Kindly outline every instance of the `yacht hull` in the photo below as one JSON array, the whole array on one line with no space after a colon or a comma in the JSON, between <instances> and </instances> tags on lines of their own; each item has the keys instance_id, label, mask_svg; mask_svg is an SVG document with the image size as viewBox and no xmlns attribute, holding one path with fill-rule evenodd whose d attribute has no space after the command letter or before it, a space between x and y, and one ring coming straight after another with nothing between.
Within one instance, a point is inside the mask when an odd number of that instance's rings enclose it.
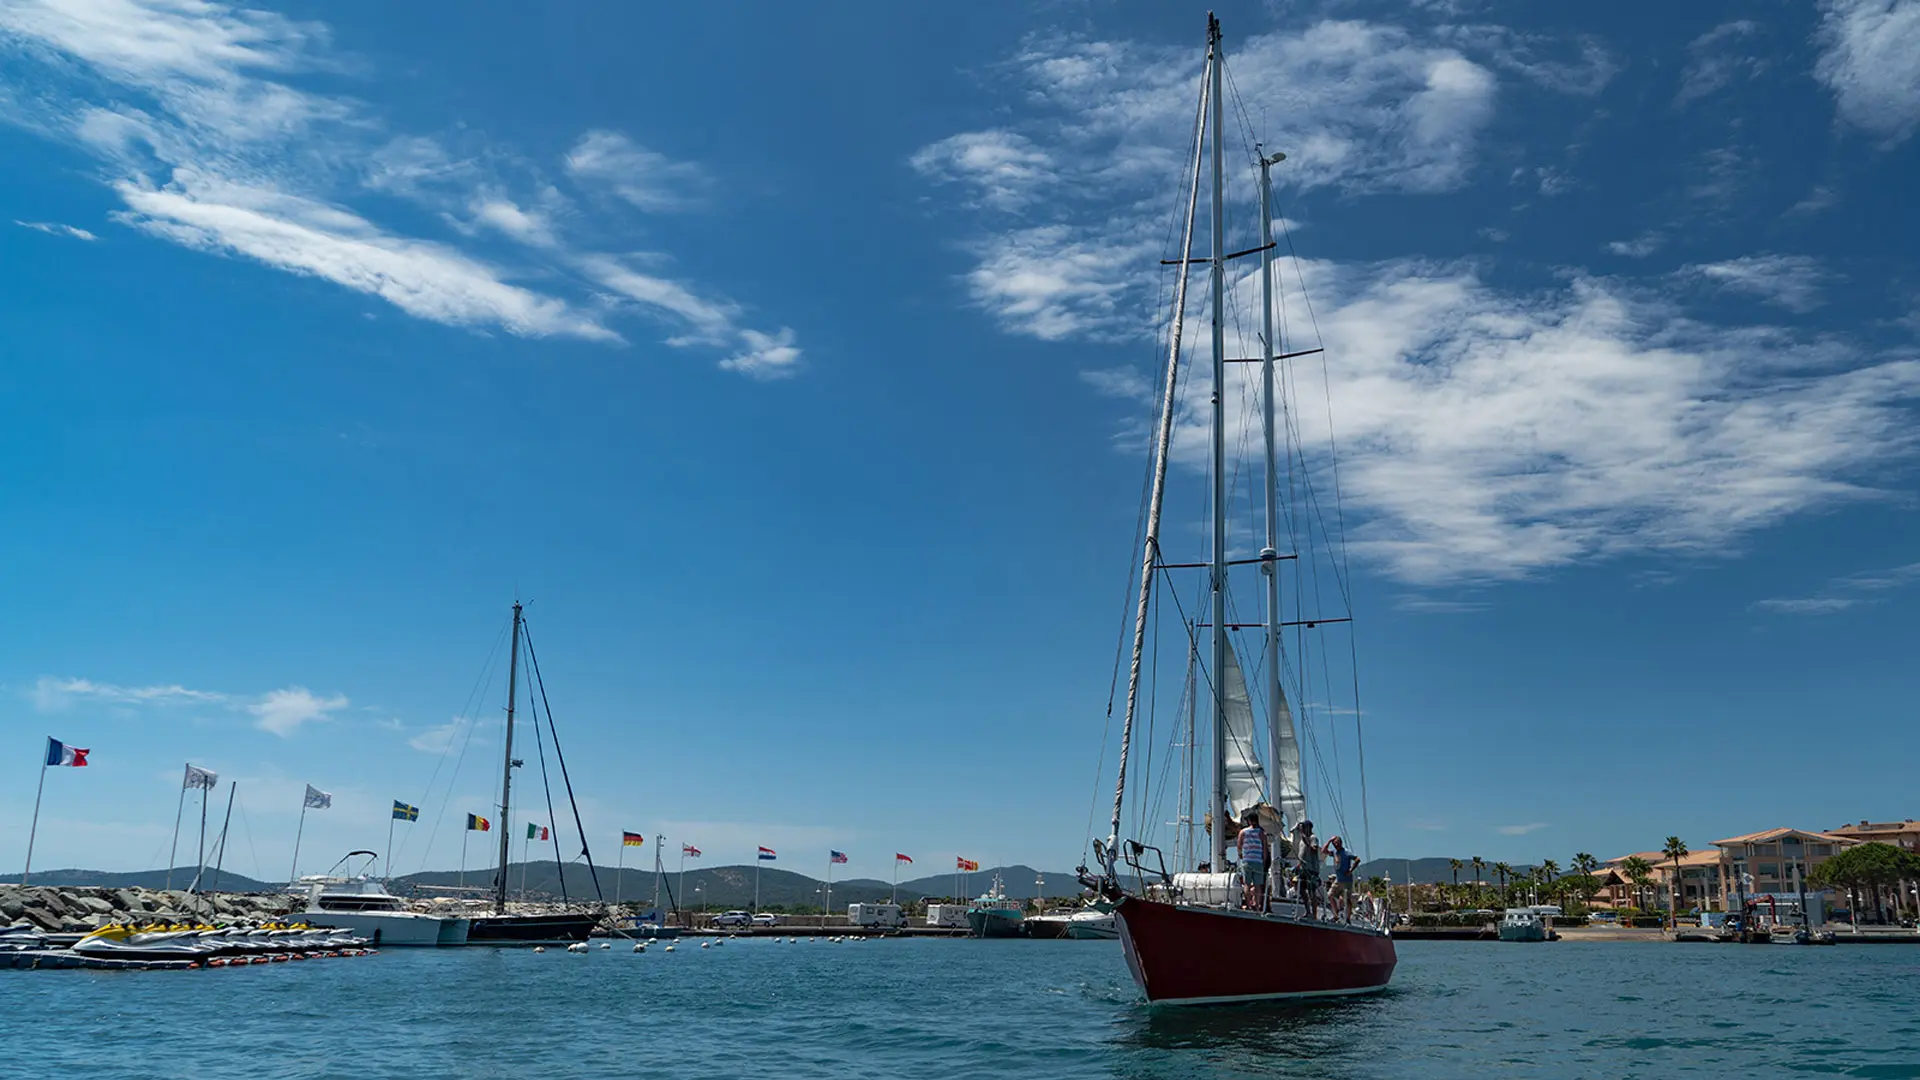
<instances>
[{"instance_id":1,"label":"yacht hull","mask_svg":"<svg viewBox=\"0 0 1920 1080\"><path fill-rule=\"evenodd\" d=\"M480 916L472 919L465 940L469 945L509 945L568 944L587 941L599 918L589 914L563 913L564 914Z\"/></svg>"},{"instance_id":2,"label":"yacht hull","mask_svg":"<svg viewBox=\"0 0 1920 1080\"><path fill-rule=\"evenodd\" d=\"M1024 918L1021 913L992 909L975 909L968 912L968 920L971 936L983 938L1008 938L1024 936Z\"/></svg>"},{"instance_id":3,"label":"yacht hull","mask_svg":"<svg viewBox=\"0 0 1920 1080\"><path fill-rule=\"evenodd\" d=\"M428 947L461 945L467 943L468 919L392 912L352 911L311 911L299 917L310 925L332 927L349 931L376 946L409 946Z\"/></svg>"},{"instance_id":4,"label":"yacht hull","mask_svg":"<svg viewBox=\"0 0 1920 1080\"><path fill-rule=\"evenodd\" d=\"M1373 929L1223 909L1192 907L1125 897L1114 912L1128 966L1150 1003L1194 1005L1373 993L1386 989L1398 959L1389 936Z\"/></svg>"}]
</instances>

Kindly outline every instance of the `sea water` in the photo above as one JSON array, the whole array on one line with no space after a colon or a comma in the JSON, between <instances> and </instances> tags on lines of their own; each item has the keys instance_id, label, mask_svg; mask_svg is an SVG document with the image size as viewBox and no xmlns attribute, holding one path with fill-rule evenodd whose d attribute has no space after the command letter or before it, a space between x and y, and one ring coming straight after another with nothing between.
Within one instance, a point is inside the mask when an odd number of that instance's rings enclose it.
<instances>
[{"instance_id":1,"label":"sea water","mask_svg":"<svg viewBox=\"0 0 1920 1080\"><path fill-rule=\"evenodd\" d=\"M738 938L706 950L692 939L637 955L625 944L583 955L522 949L383 950L378 956L185 972L0 971L0 1076L267 1080L271 1078L932 1077L1767 1077L1811 1073L1874 1078L1920 1077L1920 946L1804 947L1645 943L1403 943L1392 990L1375 997L1304 1005L1150 1009L1141 1002L1115 942L896 939L840 943Z\"/></svg>"}]
</instances>

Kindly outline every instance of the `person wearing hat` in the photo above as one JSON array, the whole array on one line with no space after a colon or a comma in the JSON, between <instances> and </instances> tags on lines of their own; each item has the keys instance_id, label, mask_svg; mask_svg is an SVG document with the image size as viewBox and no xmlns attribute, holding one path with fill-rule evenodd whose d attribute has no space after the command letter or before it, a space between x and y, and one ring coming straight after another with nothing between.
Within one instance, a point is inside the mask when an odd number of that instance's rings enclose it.
<instances>
[{"instance_id":1,"label":"person wearing hat","mask_svg":"<svg viewBox=\"0 0 1920 1080\"><path fill-rule=\"evenodd\" d=\"M1313 835L1313 823L1303 818L1293 829L1294 856L1298 883L1299 902L1305 906L1309 918L1318 918L1320 850Z\"/></svg>"},{"instance_id":2,"label":"person wearing hat","mask_svg":"<svg viewBox=\"0 0 1920 1080\"><path fill-rule=\"evenodd\" d=\"M1267 837L1259 824L1256 811L1250 807L1242 816L1242 828L1236 838L1236 843L1243 894L1242 907L1258 911L1265 911L1265 884L1267 869Z\"/></svg>"}]
</instances>

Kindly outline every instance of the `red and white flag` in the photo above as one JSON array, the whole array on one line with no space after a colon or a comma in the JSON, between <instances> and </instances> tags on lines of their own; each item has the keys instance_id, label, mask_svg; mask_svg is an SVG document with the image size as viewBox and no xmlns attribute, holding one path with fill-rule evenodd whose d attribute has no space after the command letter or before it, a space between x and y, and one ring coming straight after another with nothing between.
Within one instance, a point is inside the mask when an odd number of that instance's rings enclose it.
<instances>
[{"instance_id":1,"label":"red and white flag","mask_svg":"<svg viewBox=\"0 0 1920 1080\"><path fill-rule=\"evenodd\" d=\"M683 857L701 857L701 850L691 845L683 844Z\"/></svg>"},{"instance_id":2,"label":"red and white flag","mask_svg":"<svg viewBox=\"0 0 1920 1080\"><path fill-rule=\"evenodd\" d=\"M909 856L900 853L896 853L895 858L897 862L904 862L910 864L914 861Z\"/></svg>"}]
</instances>

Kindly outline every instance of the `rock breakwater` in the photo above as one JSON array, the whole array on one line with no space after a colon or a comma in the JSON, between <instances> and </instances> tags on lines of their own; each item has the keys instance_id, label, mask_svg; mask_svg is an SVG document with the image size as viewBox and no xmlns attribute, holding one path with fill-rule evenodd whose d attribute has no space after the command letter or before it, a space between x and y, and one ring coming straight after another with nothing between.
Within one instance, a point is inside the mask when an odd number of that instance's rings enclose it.
<instances>
[{"instance_id":1,"label":"rock breakwater","mask_svg":"<svg viewBox=\"0 0 1920 1080\"><path fill-rule=\"evenodd\" d=\"M0 925L26 923L48 932L86 932L111 923L145 923L187 921L219 923L276 919L291 913L300 905L300 898L282 894L191 893L181 890L155 890L135 888L0 885Z\"/></svg>"}]
</instances>

